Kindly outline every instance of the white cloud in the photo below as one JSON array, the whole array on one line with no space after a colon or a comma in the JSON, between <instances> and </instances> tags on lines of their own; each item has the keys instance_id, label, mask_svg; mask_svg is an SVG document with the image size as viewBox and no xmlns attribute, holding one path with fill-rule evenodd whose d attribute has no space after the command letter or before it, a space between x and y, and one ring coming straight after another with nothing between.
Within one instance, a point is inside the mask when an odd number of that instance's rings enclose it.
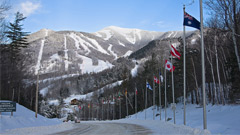
<instances>
[{"instance_id":1,"label":"white cloud","mask_svg":"<svg viewBox=\"0 0 240 135\"><path fill-rule=\"evenodd\" d=\"M25 1L25 2L20 3L20 7L19 11L22 13L23 13L24 16L28 16L32 14L38 9L42 6L41 5L40 3L34 3L29 1Z\"/></svg>"},{"instance_id":2,"label":"white cloud","mask_svg":"<svg viewBox=\"0 0 240 135\"><path fill-rule=\"evenodd\" d=\"M159 22L154 22L152 25L156 26L160 28L168 27L168 25L165 25L167 24L162 21L157 21Z\"/></svg>"}]
</instances>

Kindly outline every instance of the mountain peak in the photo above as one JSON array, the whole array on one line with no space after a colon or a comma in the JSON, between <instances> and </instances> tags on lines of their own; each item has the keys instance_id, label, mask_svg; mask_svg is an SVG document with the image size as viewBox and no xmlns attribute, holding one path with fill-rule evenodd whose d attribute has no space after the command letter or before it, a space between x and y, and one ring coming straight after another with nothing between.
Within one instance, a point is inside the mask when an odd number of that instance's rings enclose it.
<instances>
[{"instance_id":1,"label":"mountain peak","mask_svg":"<svg viewBox=\"0 0 240 135\"><path fill-rule=\"evenodd\" d=\"M116 31L122 33L131 33L133 31L142 31L142 30L134 28L124 28L116 26L109 26L107 27L106 27L102 30L111 30Z\"/></svg>"}]
</instances>

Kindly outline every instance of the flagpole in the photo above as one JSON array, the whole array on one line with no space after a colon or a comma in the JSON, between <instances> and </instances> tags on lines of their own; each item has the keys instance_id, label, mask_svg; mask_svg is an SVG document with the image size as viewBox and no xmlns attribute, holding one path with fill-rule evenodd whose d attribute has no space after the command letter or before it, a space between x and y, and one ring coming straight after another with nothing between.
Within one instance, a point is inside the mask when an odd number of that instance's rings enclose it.
<instances>
[{"instance_id":1,"label":"flagpole","mask_svg":"<svg viewBox=\"0 0 240 135\"><path fill-rule=\"evenodd\" d=\"M91 119L90 115L91 117L90 112L90 101L89 104L89 120Z\"/></svg>"},{"instance_id":2,"label":"flagpole","mask_svg":"<svg viewBox=\"0 0 240 135\"><path fill-rule=\"evenodd\" d=\"M99 120L99 101L97 104L97 120Z\"/></svg>"},{"instance_id":3,"label":"flagpole","mask_svg":"<svg viewBox=\"0 0 240 135\"><path fill-rule=\"evenodd\" d=\"M128 118L128 108L127 95L127 90L125 93L126 101L126 106L127 116Z\"/></svg>"},{"instance_id":4,"label":"flagpole","mask_svg":"<svg viewBox=\"0 0 240 135\"><path fill-rule=\"evenodd\" d=\"M135 85L135 110L136 120L137 118L137 94L136 83Z\"/></svg>"},{"instance_id":5,"label":"flagpole","mask_svg":"<svg viewBox=\"0 0 240 135\"><path fill-rule=\"evenodd\" d=\"M103 119L103 98L102 100L102 121Z\"/></svg>"},{"instance_id":6,"label":"flagpole","mask_svg":"<svg viewBox=\"0 0 240 135\"><path fill-rule=\"evenodd\" d=\"M184 83L183 81L184 85L183 83L184 86L184 90L183 88L184 94L184 125L186 125L186 60L185 56L186 58L185 51L185 25L183 25L183 45L184 43L183 48L183 65L184 75L183 79ZM185 4L183 8L184 14L185 12Z\"/></svg>"},{"instance_id":7,"label":"flagpole","mask_svg":"<svg viewBox=\"0 0 240 135\"><path fill-rule=\"evenodd\" d=\"M159 70L159 105L160 117L160 121L161 119L161 76L160 75L161 71L161 67Z\"/></svg>"},{"instance_id":8,"label":"flagpole","mask_svg":"<svg viewBox=\"0 0 240 135\"><path fill-rule=\"evenodd\" d=\"M120 115L119 113L120 117L119 117L121 120L121 98L119 98L119 104L120 104L119 106L120 110L119 108L120 111Z\"/></svg>"},{"instance_id":9,"label":"flagpole","mask_svg":"<svg viewBox=\"0 0 240 135\"><path fill-rule=\"evenodd\" d=\"M202 82L203 98L203 125L204 129L207 129L206 114L206 103L205 88L205 68L204 53L204 44L203 29L203 13L202 4L202 0L198 1L200 2L200 23L201 27L200 25L201 33L201 51L202 67Z\"/></svg>"},{"instance_id":10,"label":"flagpole","mask_svg":"<svg viewBox=\"0 0 240 135\"><path fill-rule=\"evenodd\" d=\"M174 89L174 80L173 76L174 78L173 73L173 67L172 70L172 89L173 103L173 108L171 109L173 109L174 123L175 124L176 124L175 113L175 102ZM173 57L171 54L171 63L173 63L172 59Z\"/></svg>"},{"instance_id":11,"label":"flagpole","mask_svg":"<svg viewBox=\"0 0 240 135\"><path fill-rule=\"evenodd\" d=\"M155 83L153 78L153 120L155 120ZM153 77L154 79L154 74Z\"/></svg>"},{"instance_id":12,"label":"flagpole","mask_svg":"<svg viewBox=\"0 0 240 135\"><path fill-rule=\"evenodd\" d=\"M116 104L115 100L114 93L113 96L113 121L115 118L115 102Z\"/></svg>"},{"instance_id":13,"label":"flagpole","mask_svg":"<svg viewBox=\"0 0 240 135\"><path fill-rule=\"evenodd\" d=\"M166 78L166 64L165 66L165 121L167 121L167 112L166 108L167 104L167 96L166 93L167 95L166 90L167 86L166 85L167 85L166 81L167 83Z\"/></svg>"},{"instance_id":14,"label":"flagpole","mask_svg":"<svg viewBox=\"0 0 240 135\"><path fill-rule=\"evenodd\" d=\"M146 88L145 101L145 119L146 121L146 117L147 105L147 79L146 81Z\"/></svg>"},{"instance_id":15,"label":"flagpole","mask_svg":"<svg viewBox=\"0 0 240 135\"><path fill-rule=\"evenodd\" d=\"M109 99L107 97L107 121L109 118Z\"/></svg>"}]
</instances>

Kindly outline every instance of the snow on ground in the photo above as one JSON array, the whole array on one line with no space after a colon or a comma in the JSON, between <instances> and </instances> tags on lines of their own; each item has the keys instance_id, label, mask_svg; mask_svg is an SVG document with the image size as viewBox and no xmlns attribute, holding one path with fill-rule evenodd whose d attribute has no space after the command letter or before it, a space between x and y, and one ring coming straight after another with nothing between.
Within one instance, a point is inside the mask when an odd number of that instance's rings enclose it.
<instances>
[{"instance_id":1,"label":"snow on ground","mask_svg":"<svg viewBox=\"0 0 240 135\"><path fill-rule=\"evenodd\" d=\"M198 135L217 134L231 134L235 135L240 133L239 125L240 123L240 116L239 118L240 110L240 105L217 105L213 106L211 105L207 105L207 130L203 130L202 109L197 105L188 104L186 107L187 112L186 116L186 120L187 126L183 125L183 104L177 104L176 117L176 123L178 124L173 124L173 119L165 123L165 118L164 109L162 109L162 121L158 115L153 121L152 107L148 108L146 112L147 119L145 121L145 111L139 112L135 115L132 115L127 118L119 120L108 121L83 121L80 123L103 123L107 122L120 123L136 124L150 129L155 134L161 135L170 134ZM35 135L50 134L67 130L74 128L74 126L71 122L65 123L61 123L61 121L57 119L49 119L39 115L37 119L34 117L35 113L18 104L17 105L17 110L11 118L10 113L3 112L0 119L0 133L6 134L23 135ZM171 109L167 107L167 118L172 118L173 114ZM159 111L156 112L159 113Z\"/></svg>"},{"instance_id":2,"label":"snow on ground","mask_svg":"<svg viewBox=\"0 0 240 135\"><path fill-rule=\"evenodd\" d=\"M66 37L64 34L64 59L65 67L65 71L68 71L69 64L70 62L68 60L68 53L67 44Z\"/></svg>"},{"instance_id":3,"label":"snow on ground","mask_svg":"<svg viewBox=\"0 0 240 135\"><path fill-rule=\"evenodd\" d=\"M107 55L111 55L105 50L102 47L103 47L98 44L98 42L95 39L89 38L83 35L82 36L91 42L96 48L93 48L101 52L101 53L107 54ZM97 48L97 49L96 48Z\"/></svg>"},{"instance_id":4,"label":"snow on ground","mask_svg":"<svg viewBox=\"0 0 240 135\"><path fill-rule=\"evenodd\" d=\"M102 36L103 35L99 34L99 32L95 32L94 34L98 37L102 38Z\"/></svg>"},{"instance_id":5,"label":"snow on ground","mask_svg":"<svg viewBox=\"0 0 240 135\"><path fill-rule=\"evenodd\" d=\"M45 126L47 125L43 126L26 127L24 128L18 128L10 130L9 130L6 132L0 135L47 135L56 133L61 132L66 130L70 130L74 128L74 124L69 122L68 122L66 123L62 123L55 125Z\"/></svg>"},{"instance_id":6,"label":"snow on ground","mask_svg":"<svg viewBox=\"0 0 240 135\"><path fill-rule=\"evenodd\" d=\"M2 112L0 118L0 133L2 133L11 129L21 128L26 127L32 127L47 126L61 124L61 121L58 119L49 119L44 117L40 115L39 114L37 118L35 118L35 112L29 110L23 106L18 104L16 104L16 112L13 112L13 116L9 115L12 113L8 112ZM14 134L20 134L20 130L16 130L15 133L11 133ZM31 132L32 131L25 130L25 134L32 134L27 132ZM0 101L1 102L7 102L5 101Z\"/></svg>"},{"instance_id":7,"label":"snow on ground","mask_svg":"<svg viewBox=\"0 0 240 135\"><path fill-rule=\"evenodd\" d=\"M130 50L126 52L123 56L123 57L127 57L131 55L132 51Z\"/></svg>"},{"instance_id":8,"label":"snow on ground","mask_svg":"<svg viewBox=\"0 0 240 135\"><path fill-rule=\"evenodd\" d=\"M70 36L73 40L74 38L75 43L75 47L78 49L80 49L79 45L80 46L81 44L81 46L84 50L85 52L86 50L86 54L88 54L92 51L86 46L90 44L84 40L80 37L74 33L70 33L72 34L69 34L69 38Z\"/></svg>"},{"instance_id":9,"label":"snow on ground","mask_svg":"<svg viewBox=\"0 0 240 135\"><path fill-rule=\"evenodd\" d=\"M97 90L97 91L101 91L105 89L106 88L112 88L116 86L118 86L122 84L123 80L119 80L121 81L117 81L113 83L107 85L103 87L102 88Z\"/></svg>"},{"instance_id":10,"label":"snow on ground","mask_svg":"<svg viewBox=\"0 0 240 135\"><path fill-rule=\"evenodd\" d=\"M85 56L81 55L76 52L77 57L81 58L83 60L82 64L79 64L81 71L82 69L82 74L87 73L96 72L94 73L100 72L106 69L114 67L113 66L113 65L107 61L106 62L102 60L98 60L98 65L93 65L92 61L93 60Z\"/></svg>"},{"instance_id":11,"label":"snow on ground","mask_svg":"<svg viewBox=\"0 0 240 135\"><path fill-rule=\"evenodd\" d=\"M112 37L111 31L110 30L101 30L102 31L96 32L98 36L100 37L100 36L99 36L100 34L99 33L104 33L106 35L105 38L103 38L104 40L109 40ZM101 37L102 37L102 36Z\"/></svg>"},{"instance_id":12,"label":"snow on ground","mask_svg":"<svg viewBox=\"0 0 240 135\"><path fill-rule=\"evenodd\" d=\"M80 95L74 95L76 94L71 95L65 99L64 98L64 103L68 104L72 101L70 100L76 99L80 100L81 99L85 99L90 98L93 94L93 92L88 93L83 95L78 94ZM121 81L117 81L113 83L107 85L95 91L98 92L104 92L102 91L106 88L112 88L118 85L122 85L120 84L124 81L122 79Z\"/></svg>"},{"instance_id":13,"label":"snow on ground","mask_svg":"<svg viewBox=\"0 0 240 135\"><path fill-rule=\"evenodd\" d=\"M48 29L46 29L45 34L45 36L48 36Z\"/></svg>"},{"instance_id":14,"label":"snow on ground","mask_svg":"<svg viewBox=\"0 0 240 135\"><path fill-rule=\"evenodd\" d=\"M64 99L64 103L68 104L72 101L70 100L76 99L80 100L81 99L86 99L87 97L91 97L93 93L93 92L88 93L83 95L78 94L80 95L74 95L76 94L70 95L71 96Z\"/></svg>"},{"instance_id":15,"label":"snow on ground","mask_svg":"<svg viewBox=\"0 0 240 135\"><path fill-rule=\"evenodd\" d=\"M175 33L172 31L171 32L168 36L169 39L172 35L173 34Z\"/></svg>"},{"instance_id":16,"label":"snow on ground","mask_svg":"<svg viewBox=\"0 0 240 135\"><path fill-rule=\"evenodd\" d=\"M239 134L240 132L240 127L239 129L240 121L240 116L239 118L240 110L240 106L238 105L224 105L226 106L221 105L217 105L211 106L213 105L207 105L207 129L213 134ZM203 129L203 108L201 108L197 105L188 104L186 107L186 125L190 127L199 129ZM181 104L177 104L176 115L176 124L182 126L183 124L183 105ZM147 120L152 120L153 118L153 112L152 107L151 107L147 109ZM173 112L170 108L167 108L167 118L172 118L168 123L172 123L173 125ZM144 120L145 118L145 111L143 111L137 113L137 118L140 119ZM160 121L165 121L165 112L163 107L161 115L162 120ZM136 115L132 115L129 119L131 120L136 119ZM160 120L160 116L155 117L155 121L159 121ZM157 111L158 115L160 111ZM155 113L156 114L156 110Z\"/></svg>"},{"instance_id":17,"label":"snow on ground","mask_svg":"<svg viewBox=\"0 0 240 135\"><path fill-rule=\"evenodd\" d=\"M41 45L38 57L38 59L35 69L35 75L37 75L39 71L40 67L40 63L42 58L43 49L45 40L41 40Z\"/></svg>"},{"instance_id":18,"label":"snow on ground","mask_svg":"<svg viewBox=\"0 0 240 135\"><path fill-rule=\"evenodd\" d=\"M196 39L192 39L191 42L191 44L195 44L196 43Z\"/></svg>"},{"instance_id":19,"label":"snow on ground","mask_svg":"<svg viewBox=\"0 0 240 135\"><path fill-rule=\"evenodd\" d=\"M177 37L176 36L178 32L176 31L174 35L173 36L173 37Z\"/></svg>"},{"instance_id":20,"label":"snow on ground","mask_svg":"<svg viewBox=\"0 0 240 135\"><path fill-rule=\"evenodd\" d=\"M153 135L171 135L175 134L180 135L207 135L211 133L207 130L202 130L182 125L176 125L169 122L160 121L154 120L145 120L133 119L129 120L130 119L126 120L118 120L115 122L124 123L140 125L149 129L153 132Z\"/></svg>"},{"instance_id":21,"label":"snow on ground","mask_svg":"<svg viewBox=\"0 0 240 135\"><path fill-rule=\"evenodd\" d=\"M54 77L45 79L43 80L38 80L41 81L44 83L46 83L48 81L52 82L50 81L56 81L56 80L68 78L80 75L81 74L78 73L74 74L70 74L59 76Z\"/></svg>"},{"instance_id":22,"label":"snow on ground","mask_svg":"<svg viewBox=\"0 0 240 135\"><path fill-rule=\"evenodd\" d=\"M60 103L58 99L53 99L55 100L48 100L49 105L53 105L58 106Z\"/></svg>"},{"instance_id":23,"label":"snow on ground","mask_svg":"<svg viewBox=\"0 0 240 135\"><path fill-rule=\"evenodd\" d=\"M41 89L42 90L38 90L41 92L39 92L44 98L48 92L48 89L52 87L54 87L54 85L50 85L46 87Z\"/></svg>"},{"instance_id":24,"label":"snow on ground","mask_svg":"<svg viewBox=\"0 0 240 135\"><path fill-rule=\"evenodd\" d=\"M117 54L112 50L112 46L114 45L110 44L109 43L108 51L110 51L110 53L115 57L115 61L118 57Z\"/></svg>"},{"instance_id":25,"label":"snow on ground","mask_svg":"<svg viewBox=\"0 0 240 135\"><path fill-rule=\"evenodd\" d=\"M139 66L138 64L135 64L135 66L131 71L131 75L134 77L136 77L137 73L137 70Z\"/></svg>"},{"instance_id":26,"label":"snow on ground","mask_svg":"<svg viewBox=\"0 0 240 135\"><path fill-rule=\"evenodd\" d=\"M137 29L135 29L134 31L135 32L133 33L137 35L139 40L141 40L141 32L140 34L141 30Z\"/></svg>"},{"instance_id":27,"label":"snow on ground","mask_svg":"<svg viewBox=\"0 0 240 135\"><path fill-rule=\"evenodd\" d=\"M107 27L117 32L123 36L128 41L132 44L135 44L136 40L136 34L140 40L141 38L141 33L140 35L141 30L137 29L134 29L122 28L114 26L109 26L111 27Z\"/></svg>"},{"instance_id":28,"label":"snow on ground","mask_svg":"<svg viewBox=\"0 0 240 135\"><path fill-rule=\"evenodd\" d=\"M75 41L75 45L77 49L81 49L79 47L80 44L82 46L85 51L87 51L87 55L88 54L92 51L87 47L91 47L91 48L96 50L100 52L105 54L110 55L110 54L99 45L97 41L91 38L87 37L82 34L78 33L81 35L79 36L73 33L72 33L68 36L74 39ZM88 42L89 40L91 43L91 44ZM83 39L87 39L87 41L85 40Z\"/></svg>"},{"instance_id":29,"label":"snow on ground","mask_svg":"<svg viewBox=\"0 0 240 135\"><path fill-rule=\"evenodd\" d=\"M122 42L121 42L118 40L119 45L126 47L125 46Z\"/></svg>"}]
</instances>

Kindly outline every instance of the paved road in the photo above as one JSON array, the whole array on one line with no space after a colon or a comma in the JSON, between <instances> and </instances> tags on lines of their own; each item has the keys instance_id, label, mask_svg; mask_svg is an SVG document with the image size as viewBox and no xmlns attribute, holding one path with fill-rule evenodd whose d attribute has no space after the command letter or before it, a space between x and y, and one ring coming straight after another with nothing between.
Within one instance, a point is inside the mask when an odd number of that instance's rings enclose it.
<instances>
[{"instance_id":1,"label":"paved road","mask_svg":"<svg viewBox=\"0 0 240 135\"><path fill-rule=\"evenodd\" d=\"M76 128L69 130L53 134L54 135L147 135L152 133L150 130L141 126L132 124L116 123L99 123L101 122L96 123L92 122L94 123L77 123L75 124Z\"/></svg>"}]
</instances>

